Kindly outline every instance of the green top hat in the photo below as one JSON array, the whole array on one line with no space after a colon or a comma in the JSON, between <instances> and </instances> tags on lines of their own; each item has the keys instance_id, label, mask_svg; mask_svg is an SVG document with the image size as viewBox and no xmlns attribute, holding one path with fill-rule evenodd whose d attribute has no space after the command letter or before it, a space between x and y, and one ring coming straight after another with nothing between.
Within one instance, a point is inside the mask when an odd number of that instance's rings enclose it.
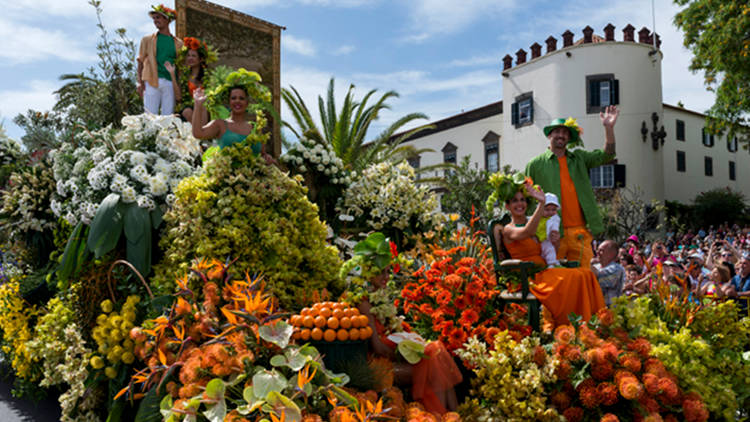
<instances>
[{"instance_id":1,"label":"green top hat","mask_svg":"<svg viewBox=\"0 0 750 422\"><path fill-rule=\"evenodd\" d=\"M543 131L545 136L549 136L549 133L558 127L567 127L570 133L570 138L567 147L571 148L579 146L583 146L583 142L581 136L583 133L583 129L577 125L576 119L570 117L567 119L559 118L552 121L550 125L544 127Z\"/></svg>"}]
</instances>

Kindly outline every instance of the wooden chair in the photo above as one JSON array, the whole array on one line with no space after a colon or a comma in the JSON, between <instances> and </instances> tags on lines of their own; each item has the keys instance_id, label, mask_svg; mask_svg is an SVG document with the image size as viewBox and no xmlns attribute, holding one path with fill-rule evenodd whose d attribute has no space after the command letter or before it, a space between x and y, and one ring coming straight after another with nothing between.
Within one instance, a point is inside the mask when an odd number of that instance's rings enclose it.
<instances>
[{"instance_id":1,"label":"wooden chair","mask_svg":"<svg viewBox=\"0 0 750 422\"><path fill-rule=\"evenodd\" d=\"M523 261L511 258L503 242L502 235L502 230L505 225L510 223L510 215L506 213L489 221L487 234L491 248L495 272L498 281L502 275L512 275L520 278L521 289L516 292L502 291L499 296L500 300L500 306L504 307L505 303L517 303L526 306L528 310L528 321L533 330L538 332L540 328L541 305L538 299L530 292L529 277L537 265L533 262Z\"/></svg>"}]
</instances>

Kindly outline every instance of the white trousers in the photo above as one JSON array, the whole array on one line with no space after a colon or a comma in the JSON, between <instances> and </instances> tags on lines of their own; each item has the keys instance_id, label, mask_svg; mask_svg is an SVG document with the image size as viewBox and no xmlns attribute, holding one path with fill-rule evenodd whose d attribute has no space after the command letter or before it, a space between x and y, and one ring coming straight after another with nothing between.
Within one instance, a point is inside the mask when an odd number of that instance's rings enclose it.
<instances>
[{"instance_id":1,"label":"white trousers","mask_svg":"<svg viewBox=\"0 0 750 422\"><path fill-rule=\"evenodd\" d=\"M547 265L550 266L558 265L561 263L557 259L557 254L554 245L547 239L541 243L541 254Z\"/></svg>"},{"instance_id":2,"label":"white trousers","mask_svg":"<svg viewBox=\"0 0 750 422\"><path fill-rule=\"evenodd\" d=\"M160 78L158 80L158 88L152 86L147 82L144 81L145 85L145 90L143 98L145 111L154 114L169 115L173 114L175 105L175 100L173 88L171 80Z\"/></svg>"}]
</instances>

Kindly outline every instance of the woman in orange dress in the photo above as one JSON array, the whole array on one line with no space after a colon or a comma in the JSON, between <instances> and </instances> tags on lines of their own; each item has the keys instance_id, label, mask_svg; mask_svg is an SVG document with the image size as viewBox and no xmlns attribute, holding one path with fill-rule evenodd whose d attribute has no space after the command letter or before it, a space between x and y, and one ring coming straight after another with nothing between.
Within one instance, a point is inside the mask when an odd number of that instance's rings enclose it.
<instances>
[{"instance_id":1,"label":"woman in orange dress","mask_svg":"<svg viewBox=\"0 0 750 422\"><path fill-rule=\"evenodd\" d=\"M568 315L574 313L587 320L605 305L604 299L596 277L588 268L549 268L536 274L531 291L551 314L555 326L569 324ZM541 219L545 202L545 194L539 189L532 188L529 182L523 187L529 196L537 200L537 206L531 218L527 219L526 212L529 204L522 191L518 191L504 204L511 215L511 223L506 225L502 231L505 245L512 258L524 261L531 261L543 266L547 266L541 255L541 246L535 236L538 225Z\"/></svg>"}]
</instances>

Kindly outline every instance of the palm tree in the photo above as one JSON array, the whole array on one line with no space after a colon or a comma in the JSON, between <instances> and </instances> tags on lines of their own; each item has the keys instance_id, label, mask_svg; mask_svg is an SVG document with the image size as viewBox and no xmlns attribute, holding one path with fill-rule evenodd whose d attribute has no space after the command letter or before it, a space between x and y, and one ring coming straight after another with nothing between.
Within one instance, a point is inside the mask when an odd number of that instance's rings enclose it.
<instances>
[{"instance_id":1,"label":"palm tree","mask_svg":"<svg viewBox=\"0 0 750 422\"><path fill-rule=\"evenodd\" d=\"M322 96L318 96L318 103L321 128L316 124L310 111L297 90L292 86L282 89L282 97L290 110L297 125L296 129L286 121L282 124L289 128L297 138L306 137L315 141L329 144L338 157L352 170L360 171L371 164L384 161L399 162L408 158L430 150L417 150L412 146L400 145L403 140L416 133L433 126L422 126L406 132L397 138L392 140L394 134L405 125L415 120L428 118L424 113L411 113L398 119L366 144L366 136L371 124L379 118L380 111L392 108L386 101L391 98L399 98L399 93L389 90L372 104L367 104L378 90L372 89L358 102L354 97L354 85L350 84L341 109L337 111L334 94L334 78L330 79L325 101Z\"/></svg>"}]
</instances>

